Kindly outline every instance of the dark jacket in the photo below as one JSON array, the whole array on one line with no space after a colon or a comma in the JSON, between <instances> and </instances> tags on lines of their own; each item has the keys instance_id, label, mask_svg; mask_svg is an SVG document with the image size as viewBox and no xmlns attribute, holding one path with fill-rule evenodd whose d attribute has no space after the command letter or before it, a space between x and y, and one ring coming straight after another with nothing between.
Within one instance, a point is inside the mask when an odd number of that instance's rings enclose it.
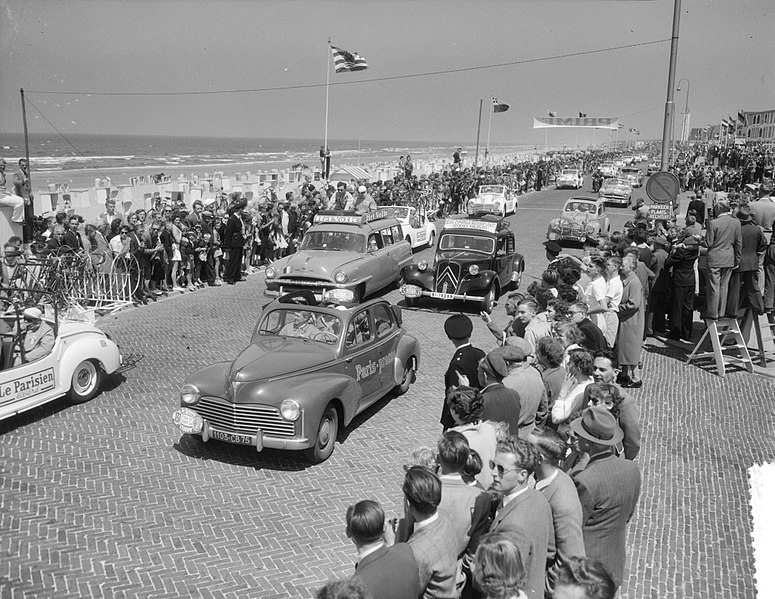
<instances>
[{"instance_id":1,"label":"dark jacket","mask_svg":"<svg viewBox=\"0 0 775 599\"><path fill-rule=\"evenodd\" d=\"M672 269L672 285L675 287L695 287L696 281L694 269L694 265L699 255L699 246L677 247L668 257L666 261L666 267Z\"/></svg>"},{"instance_id":2,"label":"dark jacket","mask_svg":"<svg viewBox=\"0 0 775 599\"><path fill-rule=\"evenodd\" d=\"M242 248L246 242L243 233L243 227L241 215L235 212L230 215L225 227L222 242L222 247L226 249L237 248Z\"/></svg>"},{"instance_id":3,"label":"dark jacket","mask_svg":"<svg viewBox=\"0 0 775 599\"><path fill-rule=\"evenodd\" d=\"M594 354L608 349L608 344L603 333L599 327L592 322L589 318L586 318L577 325L584 336L584 340L580 343L583 347L589 350Z\"/></svg>"},{"instance_id":4,"label":"dark jacket","mask_svg":"<svg viewBox=\"0 0 775 599\"><path fill-rule=\"evenodd\" d=\"M458 348L452 358L445 374L444 380L445 392L445 399L440 420L445 429L455 426L455 422L450 413L448 404L446 400L446 395L449 391L450 387L455 387L459 386L459 382L457 372L466 376L469 381L469 386L477 389L480 387L478 381L478 363L485 356L485 352L480 349L467 344Z\"/></svg>"},{"instance_id":5,"label":"dark jacket","mask_svg":"<svg viewBox=\"0 0 775 599\"><path fill-rule=\"evenodd\" d=\"M406 543L397 543L391 547L383 546L371 554L359 561L356 567L356 574L370 591L373 599L400 599L417 597L420 591L419 586L419 574L413 551Z\"/></svg>"},{"instance_id":6,"label":"dark jacket","mask_svg":"<svg viewBox=\"0 0 775 599\"><path fill-rule=\"evenodd\" d=\"M756 225L753 221L742 223L741 229L742 241L742 246L740 264L738 272L758 271L759 267L759 257L767 250L767 242L760 226Z\"/></svg>"}]
</instances>

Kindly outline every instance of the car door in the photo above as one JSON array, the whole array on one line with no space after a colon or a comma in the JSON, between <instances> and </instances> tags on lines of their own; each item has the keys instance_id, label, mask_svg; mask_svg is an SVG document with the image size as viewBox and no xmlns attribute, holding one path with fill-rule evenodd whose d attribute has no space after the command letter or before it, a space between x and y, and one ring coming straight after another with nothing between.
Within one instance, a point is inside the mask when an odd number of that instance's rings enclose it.
<instances>
[{"instance_id":1,"label":"car door","mask_svg":"<svg viewBox=\"0 0 775 599\"><path fill-rule=\"evenodd\" d=\"M379 343L376 336L372 315L369 308L364 308L355 313L349 322L345 333L344 348L344 359L346 372L358 385L361 391L355 412L360 412L365 406L372 402L379 391L381 386L379 367Z\"/></svg>"},{"instance_id":2,"label":"car door","mask_svg":"<svg viewBox=\"0 0 775 599\"><path fill-rule=\"evenodd\" d=\"M414 233L413 237L414 241L413 245L424 245L427 241L426 219L424 213L423 215L419 214L415 208L411 208L410 213L410 218L409 223L414 229L413 234Z\"/></svg>"},{"instance_id":3,"label":"car door","mask_svg":"<svg viewBox=\"0 0 775 599\"><path fill-rule=\"evenodd\" d=\"M380 395L386 394L395 386L394 369L394 362L399 336L399 326L388 304L378 304L372 307L372 312L375 328L375 333L379 347L380 391Z\"/></svg>"}]
</instances>

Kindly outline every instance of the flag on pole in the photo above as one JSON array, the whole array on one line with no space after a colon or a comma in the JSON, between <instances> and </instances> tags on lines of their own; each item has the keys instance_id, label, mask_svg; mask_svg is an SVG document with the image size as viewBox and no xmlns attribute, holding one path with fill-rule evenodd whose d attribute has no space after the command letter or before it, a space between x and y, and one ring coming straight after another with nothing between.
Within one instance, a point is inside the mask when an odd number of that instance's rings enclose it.
<instances>
[{"instance_id":1,"label":"flag on pole","mask_svg":"<svg viewBox=\"0 0 775 599\"><path fill-rule=\"evenodd\" d=\"M548 112L549 117L556 117L557 115L557 113L553 111L548 111Z\"/></svg>"},{"instance_id":2,"label":"flag on pole","mask_svg":"<svg viewBox=\"0 0 775 599\"><path fill-rule=\"evenodd\" d=\"M351 53L346 50L332 46L331 45L331 50L333 57L336 74L337 73L349 71L357 71L366 70L368 67L367 61L356 52Z\"/></svg>"},{"instance_id":3,"label":"flag on pole","mask_svg":"<svg viewBox=\"0 0 775 599\"><path fill-rule=\"evenodd\" d=\"M506 103L500 101L494 97L492 98L493 110L494 113L499 113L507 111L510 107L510 105Z\"/></svg>"},{"instance_id":4,"label":"flag on pole","mask_svg":"<svg viewBox=\"0 0 775 599\"><path fill-rule=\"evenodd\" d=\"M743 126L746 124L746 117L744 112L742 111L738 111L737 119L739 124Z\"/></svg>"},{"instance_id":5,"label":"flag on pole","mask_svg":"<svg viewBox=\"0 0 775 599\"><path fill-rule=\"evenodd\" d=\"M579 118L583 118L587 117L587 113L586 113L578 112Z\"/></svg>"}]
</instances>

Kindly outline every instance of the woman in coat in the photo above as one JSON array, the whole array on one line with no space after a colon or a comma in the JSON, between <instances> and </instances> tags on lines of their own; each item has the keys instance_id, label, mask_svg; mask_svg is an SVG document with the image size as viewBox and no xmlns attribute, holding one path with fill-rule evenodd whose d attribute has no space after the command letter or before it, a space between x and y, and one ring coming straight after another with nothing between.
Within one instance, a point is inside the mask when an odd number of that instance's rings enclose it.
<instances>
[{"instance_id":1,"label":"woman in coat","mask_svg":"<svg viewBox=\"0 0 775 599\"><path fill-rule=\"evenodd\" d=\"M642 385L642 381L638 379L637 369L640 359L645 321L645 305L642 285L635 273L635 257L629 254L624 256L620 272L623 287L622 296L618 311L619 325L616 347L619 362L624 380L621 386L638 388Z\"/></svg>"}]
</instances>

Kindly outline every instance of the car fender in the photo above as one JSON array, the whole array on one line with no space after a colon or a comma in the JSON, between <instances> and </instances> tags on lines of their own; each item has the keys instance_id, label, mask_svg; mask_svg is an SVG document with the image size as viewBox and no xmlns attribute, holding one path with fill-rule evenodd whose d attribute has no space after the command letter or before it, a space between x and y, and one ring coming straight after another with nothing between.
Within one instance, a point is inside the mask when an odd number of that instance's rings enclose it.
<instances>
[{"instance_id":1,"label":"car fender","mask_svg":"<svg viewBox=\"0 0 775 599\"><path fill-rule=\"evenodd\" d=\"M414 263L402 269L401 273L401 277L405 283L416 285L426 290L432 290L435 277L435 271L428 269L424 271L420 271Z\"/></svg>"},{"instance_id":2,"label":"car fender","mask_svg":"<svg viewBox=\"0 0 775 599\"><path fill-rule=\"evenodd\" d=\"M304 412L305 424L311 430L315 429L326 407L331 400L338 400L341 405L344 425L348 424L356 414L361 392L360 386L353 378L344 374L333 372L321 372L317 371L306 375L280 378L259 384L248 392L252 400L258 403L270 404L269 397L273 402L279 399L295 399Z\"/></svg>"},{"instance_id":3,"label":"car fender","mask_svg":"<svg viewBox=\"0 0 775 599\"><path fill-rule=\"evenodd\" d=\"M96 360L104 371L109 374L114 372L119 368L121 361L120 351L113 341L102 335L89 335L70 341L62 354L59 364L59 377L68 390L72 376L78 364L85 360Z\"/></svg>"},{"instance_id":4,"label":"car fender","mask_svg":"<svg viewBox=\"0 0 775 599\"><path fill-rule=\"evenodd\" d=\"M480 271L476 276L469 276L463 279L460 284L460 293L470 293L474 295L484 295L494 281L498 280L497 273L493 271Z\"/></svg>"},{"instance_id":5,"label":"car fender","mask_svg":"<svg viewBox=\"0 0 775 599\"><path fill-rule=\"evenodd\" d=\"M414 369L418 371L420 366L421 352L420 344L415 337L404 333L399 340L394 359L394 381L396 385L402 383L404 369L409 360L414 359Z\"/></svg>"}]
</instances>

